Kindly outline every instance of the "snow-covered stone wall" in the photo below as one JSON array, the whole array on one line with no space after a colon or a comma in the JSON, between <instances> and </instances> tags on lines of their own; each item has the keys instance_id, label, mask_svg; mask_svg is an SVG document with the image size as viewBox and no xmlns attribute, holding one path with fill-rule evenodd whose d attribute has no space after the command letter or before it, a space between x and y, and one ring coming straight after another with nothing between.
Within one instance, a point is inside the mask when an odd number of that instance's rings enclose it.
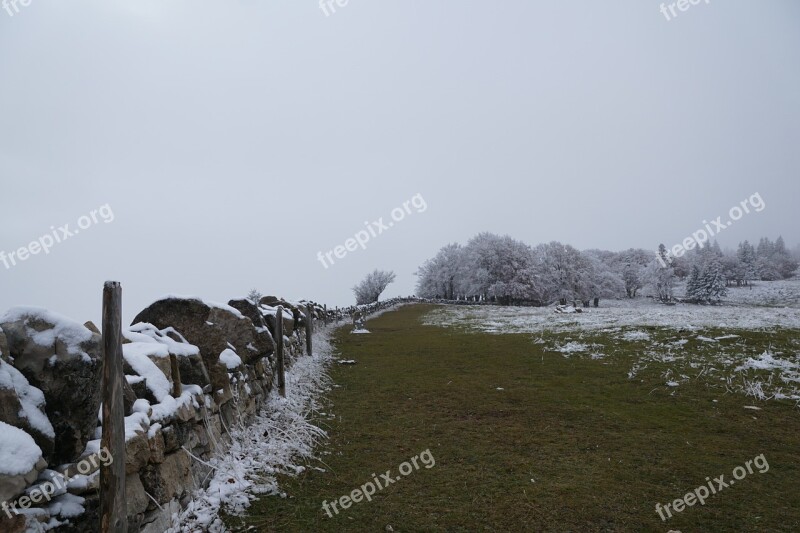
<instances>
[{"instance_id":1,"label":"snow-covered stone wall","mask_svg":"<svg viewBox=\"0 0 800 533\"><path fill-rule=\"evenodd\" d=\"M161 532L169 527L172 515L181 511L195 490L204 486L210 478L209 458L230 445L230 429L245 425L265 406L272 387L275 368L275 333L277 305L283 306L286 365L290 366L305 350L306 303L298 304L267 296L257 305L247 300L232 300L225 305L194 298L167 297L150 304L124 331L126 457L113 457L99 447L102 428L100 397L102 361L101 335L93 323L80 324L43 309L14 308L0 318L0 503L5 502L0 514L0 531L98 531L99 518L99 466L111 460L125 461L129 531ZM323 307L314 305L315 319L323 319ZM341 316L342 312L331 312L328 317Z\"/></svg>"}]
</instances>

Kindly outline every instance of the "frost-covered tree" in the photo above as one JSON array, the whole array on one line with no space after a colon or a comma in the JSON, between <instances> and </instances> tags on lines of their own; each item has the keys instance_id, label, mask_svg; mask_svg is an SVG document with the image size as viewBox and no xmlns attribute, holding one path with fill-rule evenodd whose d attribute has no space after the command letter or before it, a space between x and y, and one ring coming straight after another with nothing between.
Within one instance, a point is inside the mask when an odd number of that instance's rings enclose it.
<instances>
[{"instance_id":1,"label":"frost-covered tree","mask_svg":"<svg viewBox=\"0 0 800 533\"><path fill-rule=\"evenodd\" d=\"M600 299L619 298L625 296L625 286L620 276L615 273L607 263L603 261L595 250L582 253L591 264L589 294L590 298L595 301L595 305L599 305Z\"/></svg>"},{"instance_id":2,"label":"frost-covered tree","mask_svg":"<svg viewBox=\"0 0 800 533\"><path fill-rule=\"evenodd\" d=\"M388 271L381 271L377 269L369 274L358 284L353 288L356 298L356 302L358 305L374 303L378 301L380 296L389 284L395 280L396 276L394 272Z\"/></svg>"},{"instance_id":3,"label":"frost-covered tree","mask_svg":"<svg viewBox=\"0 0 800 533\"><path fill-rule=\"evenodd\" d=\"M639 249L630 249L617 254L615 265L615 269L619 274L625 285L626 293L629 298L635 298L637 293L645 285L645 280L646 268L652 260L653 255L650 251Z\"/></svg>"},{"instance_id":4,"label":"frost-covered tree","mask_svg":"<svg viewBox=\"0 0 800 533\"><path fill-rule=\"evenodd\" d=\"M737 255L730 254L725 256L721 259L722 273L728 286L734 283L741 284L738 278L739 273L741 269Z\"/></svg>"},{"instance_id":5,"label":"frost-covered tree","mask_svg":"<svg viewBox=\"0 0 800 533\"><path fill-rule=\"evenodd\" d=\"M757 261L755 249L753 247L746 239L745 241L739 244L737 255L739 265L737 273L737 281L746 285L753 280L758 279L757 268Z\"/></svg>"},{"instance_id":6,"label":"frost-covered tree","mask_svg":"<svg viewBox=\"0 0 800 533\"><path fill-rule=\"evenodd\" d=\"M756 258L756 269L759 279L768 281L791 278L798 267L798 262L792 256L787 249L783 238L779 236L777 240L773 243L767 237L760 240L755 252Z\"/></svg>"},{"instance_id":7,"label":"frost-covered tree","mask_svg":"<svg viewBox=\"0 0 800 533\"><path fill-rule=\"evenodd\" d=\"M672 261L664 244L660 244L658 250L658 257L648 265L646 277L648 284L652 287L656 297L662 302L666 303L672 301L675 278Z\"/></svg>"},{"instance_id":8,"label":"frost-covered tree","mask_svg":"<svg viewBox=\"0 0 800 533\"><path fill-rule=\"evenodd\" d=\"M259 290L255 289L251 289L248 294L246 298L248 300L254 304L254 305L258 306L263 296Z\"/></svg>"},{"instance_id":9,"label":"frost-covered tree","mask_svg":"<svg viewBox=\"0 0 800 533\"><path fill-rule=\"evenodd\" d=\"M484 298L494 298L506 304L516 300L526 300L532 297L535 284L535 275L532 269L534 263L531 248L526 244L506 236L500 236L489 233L481 233L469 241L465 248L465 285L469 294L482 296Z\"/></svg>"},{"instance_id":10,"label":"frost-covered tree","mask_svg":"<svg viewBox=\"0 0 800 533\"><path fill-rule=\"evenodd\" d=\"M721 261L717 258L713 258L707 264L701 278L703 290L705 291L705 295L706 301L714 303L718 302L727 294L726 282L722 272Z\"/></svg>"},{"instance_id":11,"label":"frost-covered tree","mask_svg":"<svg viewBox=\"0 0 800 533\"><path fill-rule=\"evenodd\" d=\"M704 300L705 294L701 287L700 277L701 277L700 267L696 264L692 266L687 282L685 296L686 300L693 302L700 302Z\"/></svg>"},{"instance_id":12,"label":"frost-covered tree","mask_svg":"<svg viewBox=\"0 0 800 533\"><path fill-rule=\"evenodd\" d=\"M592 290L597 282L596 273L590 260L587 256L571 246L556 242L536 246L533 253L537 258L537 270L542 281L540 288L540 298L547 303L558 301L565 303L572 300L586 301L594 297L597 292Z\"/></svg>"},{"instance_id":13,"label":"frost-covered tree","mask_svg":"<svg viewBox=\"0 0 800 533\"><path fill-rule=\"evenodd\" d=\"M687 255L683 255L679 257L671 257L672 262L671 263L674 273L676 277L682 280L686 278L691 273L692 261Z\"/></svg>"},{"instance_id":14,"label":"frost-covered tree","mask_svg":"<svg viewBox=\"0 0 800 533\"><path fill-rule=\"evenodd\" d=\"M702 265L695 264L692 268L686 288L686 299L692 302L699 303L718 303L727 293L726 283L721 262L714 252L705 255L705 260Z\"/></svg>"},{"instance_id":15,"label":"frost-covered tree","mask_svg":"<svg viewBox=\"0 0 800 533\"><path fill-rule=\"evenodd\" d=\"M782 237L783 236L779 236L776 242L775 251L776 256L777 268L783 279L787 279L791 278L800 266L796 258L795 259L788 250Z\"/></svg>"},{"instance_id":16,"label":"frost-covered tree","mask_svg":"<svg viewBox=\"0 0 800 533\"><path fill-rule=\"evenodd\" d=\"M434 258L427 261L415 272L418 277L417 286L417 294L422 297L431 298L455 299L457 295L462 294L463 289L464 249L458 244L449 244L441 249Z\"/></svg>"}]
</instances>

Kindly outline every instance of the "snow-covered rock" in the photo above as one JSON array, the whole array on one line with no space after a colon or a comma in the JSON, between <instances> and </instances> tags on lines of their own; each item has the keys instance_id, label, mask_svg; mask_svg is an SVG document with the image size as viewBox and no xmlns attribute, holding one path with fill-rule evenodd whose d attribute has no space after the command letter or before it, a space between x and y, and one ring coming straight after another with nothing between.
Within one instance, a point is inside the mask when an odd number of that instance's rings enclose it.
<instances>
[{"instance_id":1,"label":"snow-covered rock","mask_svg":"<svg viewBox=\"0 0 800 533\"><path fill-rule=\"evenodd\" d=\"M219 356L224 350L232 348L246 363L251 364L271 354L274 346L267 332L258 332L253 322L234 307L206 302L196 298L184 298L172 296L157 301L138 314L134 321L151 324L157 328L166 328L171 327L180 332L190 344L198 347L209 380L205 382L195 381L203 377L196 364L187 369L187 365L181 366L181 380L185 383L193 383L203 387L209 384L217 394L216 400L221 406L232 398L231 386L226 366L220 362Z\"/></svg>"},{"instance_id":2,"label":"snow-covered rock","mask_svg":"<svg viewBox=\"0 0 800 533\"><path fill-rule=\"evenodd\" d=\"M44 309L20 307L12 309L0 318L0 324L8 341L8 350L14 366L26 377L30 384L42 391L46 400L45 410L55 430L55 446L52 461L64 463L72 461L80 454L92 434L97 422L96 415L100 406L101 340L99 335L80 324Z\"/></svg>"},{"instance_id":3,"label":"snow-covered rock","mask_svg":"<svg viewBox=\"0 0 800 533\"><path fill-rule=\"evenodd\" d=\"M31 435L46 459L53 454L55 442L55 434L53 426L44 411L45 398L41 390L30 385L27 379L15 368L7 362L0 360L0 421L21 429Z\"/></svg>"},{"instance_id":4,"label":"snow-covered rock","mask_svg":"<svg viewBox=\"0 0 800 533\"><path fill-rule=\"evenodd\" d=\"M42 455L42 451L29 434L21 429L0 421L0 501L7 501L22 493L24 489L34 482L40 473L46 468L47 464Z\"/></svg>"}]
</instances>

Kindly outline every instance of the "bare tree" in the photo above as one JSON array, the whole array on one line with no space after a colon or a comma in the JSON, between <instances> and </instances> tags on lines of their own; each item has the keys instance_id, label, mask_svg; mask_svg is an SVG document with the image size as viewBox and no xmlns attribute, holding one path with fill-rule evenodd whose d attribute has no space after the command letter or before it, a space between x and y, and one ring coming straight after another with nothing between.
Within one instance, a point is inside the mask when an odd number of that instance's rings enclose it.
<instances>
[{"instance_id":1,"label":"bare tree","mask_svg":"<svg viewBox=\"0 0 800 533\"><path fill-rule=\"evenodd\" d=\"M376 270L369 274L358 284L353 288L356 298L357 305L368 304L377 302L382 293L390 283L394 282L396 276L394 272L388 271Z\"/></svg>"}]
</instances>

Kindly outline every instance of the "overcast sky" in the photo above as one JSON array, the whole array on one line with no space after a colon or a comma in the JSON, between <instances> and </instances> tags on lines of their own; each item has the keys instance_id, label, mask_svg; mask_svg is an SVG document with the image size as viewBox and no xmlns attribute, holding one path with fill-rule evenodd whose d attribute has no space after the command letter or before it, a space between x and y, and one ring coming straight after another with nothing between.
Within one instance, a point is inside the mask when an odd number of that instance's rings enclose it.
<instances>
[{"instance_id":1,"label":"overcast sky","mask_svg":"<svg viewBox=\"0 0 800 533\"><path fill-rule=\"evenodd\" d=\"M767 208L744 216L719 236L722 247L781 233L792 247L800 241L800 3L793 1L704 1L668 21L655 1L424 1L382 2L354 0L326 16L316 1L35 1L0 13L0 250L9 253L67 223L74 232L79 218L108 203L114 222L99 223L8 269L0 262L0 311L16 305L42 306L80 320L99 320L103 280L122 281L126 319L165 293L195 295L219 302L242 296L251 288L293 299L308 298L334 305L350 305L352 285L373 268L394 269L398 277L386 296L413 293L416 268L447 242L463 242L481 230L507 234L533 244L557 239L583 249L671 246L757 191ZM412 213L326 269L316 257L344 242L419 193L428 209Z\"/></svg>"}]
</instances>

